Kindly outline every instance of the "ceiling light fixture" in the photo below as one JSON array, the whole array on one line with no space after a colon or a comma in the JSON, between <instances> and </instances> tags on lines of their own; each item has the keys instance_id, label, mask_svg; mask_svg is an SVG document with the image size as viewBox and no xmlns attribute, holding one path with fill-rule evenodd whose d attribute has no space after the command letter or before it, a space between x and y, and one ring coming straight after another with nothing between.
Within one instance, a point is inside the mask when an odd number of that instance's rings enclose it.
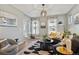
<instances>
[{"instance_id":1,"label":"ceiling light fixture","mask_svg":"<svg viewBox=\"0 0 79 59\"><path fill-rule=\"evenodd\" d=\"M41 16L44 16L42 17L47 16L47 11L45 9L45 4L42 4L42 8L43 8L41 12Z\"/></svg>"}]
</instances>

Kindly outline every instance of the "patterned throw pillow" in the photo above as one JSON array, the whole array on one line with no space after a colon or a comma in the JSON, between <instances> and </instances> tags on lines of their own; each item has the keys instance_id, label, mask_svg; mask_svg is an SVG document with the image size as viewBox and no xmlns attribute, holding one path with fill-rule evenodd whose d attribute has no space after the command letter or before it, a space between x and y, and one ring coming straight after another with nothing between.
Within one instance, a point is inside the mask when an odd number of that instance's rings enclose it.
<instances>
[{"instance_id":1,"label":"patterned throw pillow","mask_svg":"<svg viewBox=\"0 0 79 59\"><path fill-rule=\"evenodd\" d=\"M4 40L4 41L0 43L0 49L8 45L8 44L7 40Z\"/></svg>"}]
</instances>

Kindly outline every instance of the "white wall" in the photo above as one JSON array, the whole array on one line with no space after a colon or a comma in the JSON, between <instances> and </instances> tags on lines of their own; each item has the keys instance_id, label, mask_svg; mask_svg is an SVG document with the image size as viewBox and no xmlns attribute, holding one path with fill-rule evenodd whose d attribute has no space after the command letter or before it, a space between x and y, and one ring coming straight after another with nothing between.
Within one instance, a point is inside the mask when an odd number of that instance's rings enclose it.
<instances>
[{"instance_id":1,"label":"white wall","mask_svg":"<svg viewBox=\"0 0 79 59\"><path fill-rule=\"evenodd\" d=\"M20 40L24 38L23 31L23 21L28 20L31 18L27 16L26 16L17 9L13 7L12 6L7 4L8 5L0 5L0 10L3 10L12 14L16 17L17 21L17 26L15 27L1 27L0 25L0 38L13 38L11 39L19 38Z\"/></svg>"},{"instance_id":2,"label":"white wall","mask_svg":"<svg viewBox=\"0 0 79 59\"><path fill-rule=\"evenodd\" d=\"M75 33L79 34L79 24L75 25L70 25L72 26L68 29L73 33ZM76 5L74 9L68 13L68 15L72 15L73 16L78 13L79 13L79 5Z\"/></svg>"},{"instance_id":3,"label":"white wall","mask_svg":"<svg viewBox=\"0 0 79 59\"><path fill-rule=\"evenodd\" d=\"M41 29L41 27L39 31L40 31L39 35L41 35L41 36L45 34L48 34L48 20L52 19L53 21L54 17L56 17L54 18L58 20L56 22L57 26L56 24L57 28L56 27L57 30L55 31L62 32L64 31L64 26L67 28L65 25L65 21L66 19L65 15L55 15L57 16L52 16L47 18L48 19L40 19L40 23L45 22L46 24L46 28L45 29ZM59 21L62 21L63 24L61 25L58 24ZM36 19L39 20L39 18ZM40 24L39 23L39 25L40 25Z\"/></svg>"}]
</instances>

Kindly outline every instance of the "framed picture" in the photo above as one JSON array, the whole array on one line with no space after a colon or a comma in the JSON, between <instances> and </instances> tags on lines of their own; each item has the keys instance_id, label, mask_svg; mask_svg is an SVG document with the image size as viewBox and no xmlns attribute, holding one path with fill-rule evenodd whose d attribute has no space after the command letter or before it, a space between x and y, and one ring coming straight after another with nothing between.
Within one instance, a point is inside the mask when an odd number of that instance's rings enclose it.
<instances>
[{"instance_id":1,"label":"framed picture","mask_svg":"<svg viewBox=\"0 0 79 59\"><path fill-rule=\"evenodd\" d=\"M41 26L41 28L46 28L46 26Z\"/></svg>"},{"instance_id":2,"label":"framed picture","mask_svg":"<svg viewBox=\"0 0 79 59\"><path fill-rule=\"evenodd\" d=\"M75 16L74 14L74 24L79 24L79 14L78 12Z\"/></svg>"},{"instance_id":3,"label":"framed picture","mask_svg":"<svg viewBox=\"0 0 79 59\"><path fill-rule=\"evenodd\" d=\"M46 28L46 26L44 22L41 23L41 28Z\"/></svg>"},{"instance_id":4,"label":"framed picture","mask_svg":"<svg viewBox=\"0 0 79 59\"><path fill-rule=\"evenodd\" d=\"M74 19L74 24L79 24L79 17L76 17L75 21Z\"/></svg>"}]
</instances>

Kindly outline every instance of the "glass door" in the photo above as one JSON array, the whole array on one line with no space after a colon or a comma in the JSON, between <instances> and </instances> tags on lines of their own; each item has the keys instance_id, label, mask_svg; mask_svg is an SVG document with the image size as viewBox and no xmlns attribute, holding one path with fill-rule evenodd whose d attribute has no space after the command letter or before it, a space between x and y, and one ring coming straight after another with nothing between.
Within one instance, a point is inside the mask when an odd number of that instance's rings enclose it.
<instances>
[{"instance_id":1,"label":"glass door","mask_svg":"<svg viewBox=\"0 0 79 59\"><path fill-rule=\"evenodd\" d=\"M32 34L34 35L38 35L39 33L39 21L37 20L32 20Z\"/></svg>"}]
</instances>

